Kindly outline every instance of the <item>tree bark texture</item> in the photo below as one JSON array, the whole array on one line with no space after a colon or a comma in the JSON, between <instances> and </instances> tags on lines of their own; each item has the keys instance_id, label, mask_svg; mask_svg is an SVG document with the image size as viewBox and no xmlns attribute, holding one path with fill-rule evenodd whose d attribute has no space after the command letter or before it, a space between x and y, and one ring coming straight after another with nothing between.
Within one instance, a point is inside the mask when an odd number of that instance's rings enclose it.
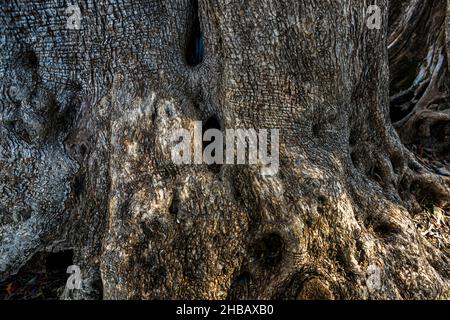
<instances>
[{"instance_id":1,"label":"tree bark texture","mask_svg":"<svg viewBox=\"0 0 450 320\"><path fill-rule=\"evenodd\" d=\"M200 298L207 299L446 299L450 298L449 254L426 239L417 229L413 217L425 202L443 208L449 200L449 178L418 160L412 145L423 145L445 159L449 149L448 96L449 11L445 0L376 1L382 12L381 30L366 27L366 10L372 1L363 0L264 0L230 1L221 0L79 1L82 17L80 30L67 29L66 1L2 1L1 11L0 188L0 280L16 272L37 252L74 248L74 263L81 267L84 282L79 298L132 299ZM237 128L280 129L280 170L276 176L262 176L258 166L234 165L174 165L171 159L171 132L178 128L192 128L193 122L215 118L219 130ZM204 56L198 66L188 62L190 40L199 26L204 38Z\"/></svg>"}]
</instances>

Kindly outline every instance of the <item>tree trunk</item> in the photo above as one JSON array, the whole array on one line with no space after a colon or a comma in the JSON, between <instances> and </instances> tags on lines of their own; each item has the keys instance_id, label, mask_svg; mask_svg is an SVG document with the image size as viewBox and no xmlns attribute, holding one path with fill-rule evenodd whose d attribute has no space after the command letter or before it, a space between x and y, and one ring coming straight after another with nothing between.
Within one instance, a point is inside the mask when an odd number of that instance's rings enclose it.
<instances>
[{"instance_id":1,"label":"tree trunk","mask_svg":"<svg viewBox=\"0 0 450 320\"><path fill-rule=\"evenodd\" d=\"M438 139L440 154L445 154L448 132L448 112L431 107L443 99L441 90L448 79L447 59L448 35L443 1L400 1L388 7L388 0L376 1L382 12L381 30L366 27L369 0L243 1L169 0L148 2L80 0L81 21L67 27L67 21L77 17L75 11L65 12L67 4L56 1L18 1L1 4L1 53L0 234L0 280L16 272L37 252L72 248L83 275L83 287L77 298L134 299L196 298L213 299L339 299L450 298L449 254L429 242L417 229L413 218L424 202L442 208L449 199L449 178L429 170L400 140L389 118L389 104L395 111L398 91L407 90L418 102L395 118L395 124L406 144L417 143L416 123L426 123L430 146ZM221 130L241 128L280 129L280 169L275 176L263 176L257 165L175 165L171 158L171 134L176 128L192 128L195 120ZM411 84L419 64L426 73L417 84ZM411 41L410 19L414 19L418 40ZM411 59L411 74L404 74L405 59ZM406 14L412 10L427 11L421 15Z\"/></svg>"},{"instance_id":2,"label":"tree trunk","mask_svg":"<svg viewBox=\"0 0 450 320\"><path fill-rule=\"evenodd\" d=\"M391 116L395 126L398 130L403 142L424 156L431 157L436 154L449 160L450 154L450 137L449 78L449 72L447 59L450 40L449 35L450 29L447 11L450 7L446 1L439 1L429 0L423 1L412 0L408 1L398 1L391 4L391 19L392 31L389 37L389 51L391 70ZM406 14L396 16L395 12L405 12ZM440 172L439 168L431 168ZM448 170L445 175L450 176Z\"/></svg>"}]
</instances>

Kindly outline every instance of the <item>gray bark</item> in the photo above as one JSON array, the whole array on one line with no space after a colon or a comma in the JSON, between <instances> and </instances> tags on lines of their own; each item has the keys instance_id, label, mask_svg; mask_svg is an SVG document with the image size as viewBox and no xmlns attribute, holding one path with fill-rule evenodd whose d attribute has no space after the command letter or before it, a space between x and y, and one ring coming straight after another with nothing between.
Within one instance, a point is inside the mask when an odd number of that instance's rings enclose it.
<instances>
[{"instance_id":1,"label":"gray bark","mask_svg":"<svg viewBox=\"0 0 450 320\"><path fill-rule=\"evenodd\" d=\"M398 16L391 15L391 32L389 38L389 52L391 71L391 113L395 126L399 132L403 142L408 146L415 145L419 153L436 153L449 160L450 155L449 122L450 124L448 61L448 26L447 1L417 1L393 2L391 12L395 12L394 8L406 13Z\"/></svg>"},{"instance_id":2,"label":"gray bark","mask_svg":"<svg viewBox=\"0 0 450 320\"><path fill-rule=\"evenodd\" d=\"M82 12L81 30L66 29L65 1L20 1L1 3L1 46L0 241L0 280L16 272L37 252L69 245L75 251L75 263L81 267L84 287L80 297L113 299L190 298L220 299L231 298L341 299L450 298L449 256L418 233L412 218L424 199L440 207L449 199L449 179L429 171L402 143L389 118L390 95L396 90L389 87L389 64L394 54L388 50L388 0L376 1L383 11L382 30L369 30L364 13L371 2L365 0L199 1L198 10L191 0L139 1L84 1L78 2ZM213 117L218 118L222 130L230 128L280 129L280 172L274 177L262 177L258 166L176 166L171 161L169 137L174 128L191 128L192 122ZM205 55L201 65L188 66L185 51L198 16L205 43Z\"/></svg>"}]
</instances>

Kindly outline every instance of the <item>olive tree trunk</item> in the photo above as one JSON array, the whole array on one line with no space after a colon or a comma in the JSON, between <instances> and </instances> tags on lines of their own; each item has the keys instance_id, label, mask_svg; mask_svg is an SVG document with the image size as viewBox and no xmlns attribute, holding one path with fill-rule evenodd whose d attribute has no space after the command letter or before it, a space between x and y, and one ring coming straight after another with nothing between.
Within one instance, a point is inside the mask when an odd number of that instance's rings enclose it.
<instances>
[{"instance_id":1,"label":"olive tree trunk","mask_svg":"<svg viewBox=\"0 0 450 320\"><path fill-rule=\"evenodd\" d=\"M36 252L67 247L74 248L74 264L80 265L84 285L77 297L114 299L193 298L218 299L321 299L450 298L449 255L432 245L416 228L411 216L425 200L437 206L449 198L448 178L429 171L402 143L389 119L391 96L404 89L415 94L421 85L434 92L424 95L405 119L404 113L395 121L402 137L413 138L413 126L426 111L429 128L448 120L448 112L431 111L431 104L440 97L437 87L448 79L448 69L437 67L447 63L448 27L442 26L441 33L426 33L424 42L435 47L420 45L429 62L419 61L426 73L414 87L397 68L409 48L395 49L403 34L401 29L416 17L407 10L427 10L420 23L429 26L429 16L433 14L437 20L445 18L444 1L399 1L389 6L387 0L376 1L382 12L381 29L368 29L366 11L372 1L360 0L207 1L183 0L145 1L78 1L79 12L64 1L14 1L1 4L0 195L0 280L18 271ZM236 128L280 129L280 169L275 176L263 176L257 165L175 165L171 158L171 133L178 128L192 129L196 120L223 131ZM398 24L389 31L388 19ZM393 80L390 91L389 61Z\"/></svg>"},{"instance_id":2,"label":"olive tree trunk","mask_svg":"<svg viewBox=\"0 0 450 320\"><path fill-rule=\"evenodd\" d=\"M402 1L391 1L390 16L391 28L389 38L389 55L391 70L391 117L404 143L409 146L420 155L430 158L436 154L446 159L450 159L450 130L449 67L447 59L450 52L450 2L430 0L421 1L415 0L404 0ZM439 173L443 171L438 168L430 168ZM446 171L445 175L449 176L450 172Z\"/></svg>"}]
</instances>

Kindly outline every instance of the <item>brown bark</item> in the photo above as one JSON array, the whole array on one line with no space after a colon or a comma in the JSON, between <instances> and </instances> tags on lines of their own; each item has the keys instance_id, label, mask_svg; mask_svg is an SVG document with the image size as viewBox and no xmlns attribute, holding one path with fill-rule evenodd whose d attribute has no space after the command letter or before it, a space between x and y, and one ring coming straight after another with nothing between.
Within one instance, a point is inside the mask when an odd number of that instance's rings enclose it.
<instances>
[{"instance_id":1,"label":"brown bark","mask_svg":"<svg viewBox=\"0 0 450 320\"><path fill-rule=\"evenodd\" d=\"M449 129L450 111L449 104L448 49L448 8L447 1L404 1L404 11L408 13L397 17L391 17L391 22L393 26L389 39L389 48L391 72L391 112L395 126L399 132L403 142L408 145L415 145L425 149L429 153L436 153L442 158L448 159L450 154L450 133ZM401 6L401 2L394 2L393 6Z\"/></svg>"},{"instance_id":2,"label":"brown bark","mask_svg":"<svg viewBox=\"0 0 450 320\"><path fill-rule=\"evenodd\" d=\"M446 112L431 107L442 100L448 71L446 62L440 62L445 52L445 27L432 31L444 18L441 2L431 1L422 7L415 1L390 4L393 31L388 35L388 0L377 1L383 12L382 30L367 29L365 11L371 2L358 0L296 1L203 1L179 0L148 2L117 1L111 4L89 0L81 3L82 30L66 30L65 6L54 1L5 3L1 5L2 54L1 149L0 279L16 272L35 252L57 248L61 242L74 248L75 262L83 271L82 297L114 299L187 298L252 298L323 299L450 298L449 257L417 231L412 215L424 200L442 207L449 195L448 178L430 171L402 144L389 119L389 97L394 110L400 90L418 91L403 69L423 66L427 72L425 90L411 112L395 123L405 144L416 143L410 129L423 117L431 135L445 150L445 142L432 129L437 125L447 126ZM263 177L257 166L175 166L170 157L170 132L178 127L191 128L193 121L215 117L221 130L232 128L280 129L280 171L274 177ZM192 48L192 35L197 19L204 37L205 56L197 66L195 54L186 59L186 47ZM425 33L412 40L410 27ZM429 64L417 61L431 52ZM101 279L103 292L100 296L96 284ZM417 18L408 18L411 10Z\"/></svg>"}]
</instances>

